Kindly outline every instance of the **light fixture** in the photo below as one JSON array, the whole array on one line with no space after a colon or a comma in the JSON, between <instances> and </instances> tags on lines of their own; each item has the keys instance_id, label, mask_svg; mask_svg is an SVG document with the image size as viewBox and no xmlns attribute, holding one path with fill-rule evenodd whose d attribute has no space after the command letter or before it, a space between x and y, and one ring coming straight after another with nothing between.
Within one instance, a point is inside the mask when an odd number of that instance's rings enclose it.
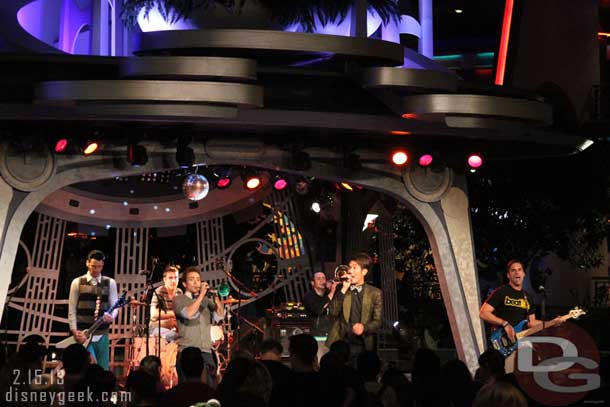
<instances>
[{"instance_id":1,"label":"light fixture","mask_svg":"<svg viewBox=\"0 0 610 407\"><path fill-rule=\"evenodd\" d=\"M60 138L56 140L54 148L55 153L62 153L67 149L68 145L68 139L64 138Z\"/></svg>"},{"instance_id":2,"label":"light fixture","mask_svg":"<svg viewBox=\"0 0 610 407\"><path fill-rule=\"evenodd\" d=\"M311 210L315 213L320 213L321 209L321 206L319 202L315 201L314 201L311 206Z\"/></svg>"},{"instance_id":3,"label":"light fixture","mask_svg":"<svg viewBox=\"0 0 610 407\"><path fill-rule=\"evenodd\" d=\"M408 155L406 151L402 150L395 150L391 155L391 162L396 166L403 166L407 164L408 160Z\"/></svg>"},{"instance_id":4,"label":"light fixture","mask_svg":"<svg viewBox=\"0 0 610 407\"><path fill-rule=\"evenodd\" d=\"M418 161L419 165L423 167L427 167L431 165L433 161L433 156L430 154L425 154L421 156L420 156Z\"/></svg>"},{"instance_id":5,"label":"light fixture","mask_svg":"<svg viewBox=\"0 0 610 407\"><path fill-rule=\"evenodd\" d=\"M344 182L341 182L340 185L342 188L351 192L353 191L353 187L348 183Z\"/></svg>"},{"instance_id":6,"label":"light fixture","mask_svg":"<svg viewBox=\"0 0 610 407\"><path fill-rule=\"evenodd\" d=\"M461 14L463 13L463 9L457 8L454 10L456 14Z\"/></svg>"},{"instance_id":7,"label":"light fixture","mask_svg":"<svg viewBox=\"0 0 610 407\"><path fill-rule=\"evenodd\" d=\"M186 198L192 201L197 201L203 199L208 195L210 187L208 179L203 175L195 173L187 175L183 182L183 191Z\"/></svg>"},{"instance_id":8,"label":"light fixture","mask_svg":"<svg viewBox=\"0 0 610 407\"><path fill-rule=\"evenodd\" d=\"M187 135L183 135L178 137L176 151L176 156L175 156L177 164L182 168L187 168L193 165L195 158L193 149L189 145L193 139Z\"/></svg>"},{"instance_id":9,"label":"light fixture","mask_svg":"<svg viewBox=\"0 0 610 407\"><path fill-rule=\"evenodd\" d=\"M229 168L220 169L213 172L213 174L216 179L216 184L217 188L221 189L225 189L229 187L230 186L232 181L231 176L231 167L227 167Z\"/></svg>"},{"instance_id":10,"label":"light fixture","mask_svg":"<svg viewBox=\"0 0 610 407\"><path fill-rule=\"evenodd\" d=\"M481 167L483 163L483 160L480 154L472 154L468 156L467 162L470 168L476 169Z\"/></svg>"},{"instance_id":11,"label":"light fixture","mask_svg":"<svg viewBox=\"0 0 610 407\"><path fill-rule=\"evenodd\" d=\"M84 145L82 150L83 154L83 155L88 156L92 154L98 150L99 146L99 144L95 141L87 141Z\"/></svg>"},{"instance_id":12,"label":"light fixture","mask_svg":"<svg viewBox=\"0 0 610 407\"><path fill-rule=\"evenodd\" d=\"M295 185L295 191L300 195L306 195L309 191L310 186L308 181L304 179L300 179L302 180L297 181Z\"/></svg>"},{"instance_id":13,"label":"light fixture","mask_svg":"<svg viewBox=\"0 0 610 407\"><path fill-rule=\"evenodd\" d=\"M250 169L244 169L242 172L242 178L244 183L244 187L249 190L254 190L259 188L262 184L262 180L260 176L257 171Z\"/></svg>"},{"instance_id":14,"label":"light fixture","mask_svg":"<svg viewBox=\"0 0 610 407\"><path fill-rule=\"evenodd\" d=\"M276 175L273 179L273 188L278 191L284 190L288 185L288 181L283 177L279 175Z\"/></svg>"}]
</instances>

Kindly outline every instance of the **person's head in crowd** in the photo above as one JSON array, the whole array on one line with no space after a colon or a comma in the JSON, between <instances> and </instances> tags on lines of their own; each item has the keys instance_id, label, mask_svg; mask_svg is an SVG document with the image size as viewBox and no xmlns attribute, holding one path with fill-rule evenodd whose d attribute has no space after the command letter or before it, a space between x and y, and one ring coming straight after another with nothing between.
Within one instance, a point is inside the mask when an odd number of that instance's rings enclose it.
<instances>
[{"instance_id":1,"label":"person's head in crowd","mask_svg":"<svg viewBox=\"0 0 610 407\"><path fill-rule=\"evenodd\" d=\"M75 384L74 392L78 394L85 394L90 393L93 400L100 401L93 404L97 406L108 406L112 405L110 401L104 402L101 401L106 399L115 391L116 385L116 377L112 372L108 371L96 364L90 364L86 369L84 376Z\"/></svg>"},{"instance_id":2,"label":"person's head in crowd","mask_svg":"<svg viewBox=\"0 0 610 407\"><path fill-rule=\"evenodd\" d=\"M331 346L329 351L335 355L336 355L343 365L350 361L350 345L346 341L341 340L334 342Z\"/></svg>"},{"instance_id":3,"label":"person's head in crowd","mask_svg":"<svg viewBox=\"0 0 610 407\"><path fill-rule=\"evenodd\" d=\"M261 398L265 402L265 406L269 401L273 385L272 378L266 367L260 361L253 360L251 361L246 375L241 386L239 387L238 391L245 395L245 399Z\"/></svg>"},{"instance_id":4,"label":"person's head in crowd","mask_svg":"<svg viewBox=\"0 0 610 407\"><path fill-rule=\"evenodd\" d=\"M317 356L318 346L317 342L314 337L308 334L297 334L299 335L294 335L289 338L289 348L291 367L296 372L309 372L314 371Z\"/></svg>"},{"instance_id":5,"label":"person's head in crowd","mask_svg":"<svg viewBox=\"0 0 610 407\"><path fill-rule=\"evenodd\" d=\"M281 362L281 356L283 351L283 347L278 341L271 339L267 339L261 344L260 353L260 360L269 360Z\"/></svg>"},{"instance_id":6,"label":"person's head in crowd","mask_svg":"<svg viewBox=\"0 0 610 407\"><path fill-rule=\"evenodd\" d=\"M426 379L438 377L440 373L440 359L433 350L424 348L422 348L417 350L414 357L412 377L414 382L420 379Z\"/></svg>"},{"instance_id":7,"label":"person's head in crowd","mask_svg":"<svg viewBox=\"0 0 610 407\"><path fill-rule=\"evenodd\" d=\"M154 355L148 355L141 360L140 365L140 369L154 377L159 379L161 374L161 362L160 358Z\"/></svg>"},{"instance_id":8,"label":"person's head in crowd","mask_svg":"<svg viewBox=\"0 0 610 407\"><path fill-rule=\"evenodd\" d=\"M89 366L91 358L89 352L80 344L74 344L70 345L63 351L62 362L66 375L78 376L85 373L86 368Z\"/></svg>"},{"instance_id":9,"label":"person's head in crowd","mask_svg":"<svg viewBox=\"0 0 610 407\"><path fill-rule=\"evenodd\" d=\"M479 368L476 373L476 380L481 383L486 383L497 380L505 375L504 358L498 350L491 348L481 354L478 360Z\"/></svg>"},{"instance_id":10,"label":"person's head in crowd","mask_svg":"<svg viewBox=\"0 0 610 407\"><path fill-rule=\"evenodd\" d=\"M254 360L254 353L251 351L247 349L239 349L233 352L232 351L231 359L243 358L246 359Z\"/></svg>"},{"instance_id":11,"label":"person's head in crowd","mask_svg":"<svg viewBox=\"0 0 610 407\"><path fill-rule=\"evenodd\" d=\"M323 294L327 287L327 280L326 275L325 273L320 271L321 272L315 272L312 277L310 282L313 289L321 295L323 295Z\"/></svg>"},{"instance_id":12,"label":"person's head in crowd","mask_svg":"<svg viewBox=\"0 0 610 407\"><path fill-rule=\"evenodd\" d=\"M441 370L441 377L443 383L450 383L454 388L458 388L471 385L473 381L472 376L470 372L465 363L458 359L454 359L449 361L444 364Z\"/></svg>"},{"instance_id":13,"label":"person's head in crowd","mask_svg":"<svg viewBox=\"0 0 610 407\"><path fill-rule=\"evenodd\" d=\"M528 407L528 401L518 388L506 381L497 381L485 385L480 389L475 398L473 403L473 407L487 407L491 406L496 407Z\"/></svg>"},{"instance_id":14,"label":"person's head in crowd","mask_svg":"<svg viewBox=\"0 0 610 407\"><path fill-rule=\"evenodd\" d=\"M127 378L126 385L127 390L132 394L131 400L134 405L154 403L157 399L156 384L156 378L141 370L135 370L130 372Z\"/></svg>"},{"instance_id":15,"label":"person's head in crowd","mask_svg":"<svg viewBox=\"0 0 610 407\"><path fill-rule=\"evenodd\" d=\"M192 347L187 347L180 352L180 365L185 377L186 381L197 381L201 383L204 369L204 361L201 352L198 348Z\"/></svg>"},{"instance_id":16,"label":"person's head in crowd","mask_svg":"<svg viewBox=\"0 0 610 407\"><path fill-rule=\"evenodd\" d=\"M174 290L177 288L179 279L179 271L177 267L173 265L168 265L164 268L163 275L163 281L165 286L170 290Z\"/></svg>"},{"instance_id":17,"label":"person's head in crowd","mask_svg":"<svg viewBox=\"0 0 610 407\"><path fill-rule=\"evenodd\" d=\"M364 351L358 355L356 364L357 366L357 370L366 382L376 382L379 374L381 370L381 361L377 353L370 351Z\"/></svg>"}]
</instances>

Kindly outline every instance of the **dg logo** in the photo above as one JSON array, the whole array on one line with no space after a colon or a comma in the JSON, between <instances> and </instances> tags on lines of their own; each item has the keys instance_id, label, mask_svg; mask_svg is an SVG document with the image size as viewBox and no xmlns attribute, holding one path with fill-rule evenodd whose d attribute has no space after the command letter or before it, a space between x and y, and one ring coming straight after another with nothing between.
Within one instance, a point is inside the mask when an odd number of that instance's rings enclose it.
<instances>
[{"instance_id":1,"label":"dg logo","mask_svg":"<svg viewBox=\"0 0 610 407\"><path fill-rule=\"evenodd\" d=\"M572 404L586 397L589 392L599 388L601 382L599 374L599 352L593 339L581 328L574 324L567 322L561 325L543 330L540 335L520 339L517 354L517 362L515 373L519 385L527 395L543 405L562 406Z\"/></svg>"}]
</instances>

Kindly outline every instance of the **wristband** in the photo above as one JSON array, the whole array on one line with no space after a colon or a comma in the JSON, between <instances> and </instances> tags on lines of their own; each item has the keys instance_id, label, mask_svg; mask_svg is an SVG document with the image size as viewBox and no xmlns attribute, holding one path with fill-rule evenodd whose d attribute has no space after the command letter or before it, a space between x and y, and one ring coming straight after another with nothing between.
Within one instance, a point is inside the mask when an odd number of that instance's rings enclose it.
<instances>
[{"instance_id":1,"label":"wristband","mask_svg":"<svg viewBox=\"0 0 610 407\"><path fill-rule=\"evenodd\" d=\"M504 328L508 325L509 325L508 321L504 321L504 323L502 325L503 329Z\"/></svg>"}]
</instances>

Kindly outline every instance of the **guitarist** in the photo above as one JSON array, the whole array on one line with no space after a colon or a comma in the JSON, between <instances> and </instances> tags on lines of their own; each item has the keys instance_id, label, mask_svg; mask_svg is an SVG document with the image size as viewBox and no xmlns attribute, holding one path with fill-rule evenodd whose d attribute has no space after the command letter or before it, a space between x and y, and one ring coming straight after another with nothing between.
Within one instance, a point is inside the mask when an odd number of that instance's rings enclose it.
<instances>
[{"instance_id":1,"label":"guitarist","mask_svg":"<svg viewBox=\"0 0 610 407\"><path fill-rule=\"evenodd\" d=\"M508 284L501 286L492 292L483 304L480 310L480 318L494 327L491 329L503 329L506 333L509 339L514 342L516 338L516 333L513 326L524 320L528 320L528 329L539 325L543 322L537 319L534 310L529 301L523 289L523 282L525 275L525 270L522 262L518 260L510 260L507 265L507 270ZM505 360L505 368L507 373L512 373L514 369L514 352Z\"/></svg>"},{"instance_id":2,"label":"guitarist","mask_svg":"<svg viewBox=\"0 0 610 407\"><path fill-rule=\"evenodd\" d=\"M114 279L102 275L105 258L104 253L98 250L93 250L88 254L86 262L87 273L74 279L70 285L68 318L71 331L77 342L83 343L88 339L83 331L91 326L98 318L103 317L103 324L96 330L91 342L87 349L95 359L98 365L107 370L109 369L109 349L108 328L118 314L118 310L114 310L111 314L103 312L118 300L117 285Z\"/></svg>"}]
</instances>

